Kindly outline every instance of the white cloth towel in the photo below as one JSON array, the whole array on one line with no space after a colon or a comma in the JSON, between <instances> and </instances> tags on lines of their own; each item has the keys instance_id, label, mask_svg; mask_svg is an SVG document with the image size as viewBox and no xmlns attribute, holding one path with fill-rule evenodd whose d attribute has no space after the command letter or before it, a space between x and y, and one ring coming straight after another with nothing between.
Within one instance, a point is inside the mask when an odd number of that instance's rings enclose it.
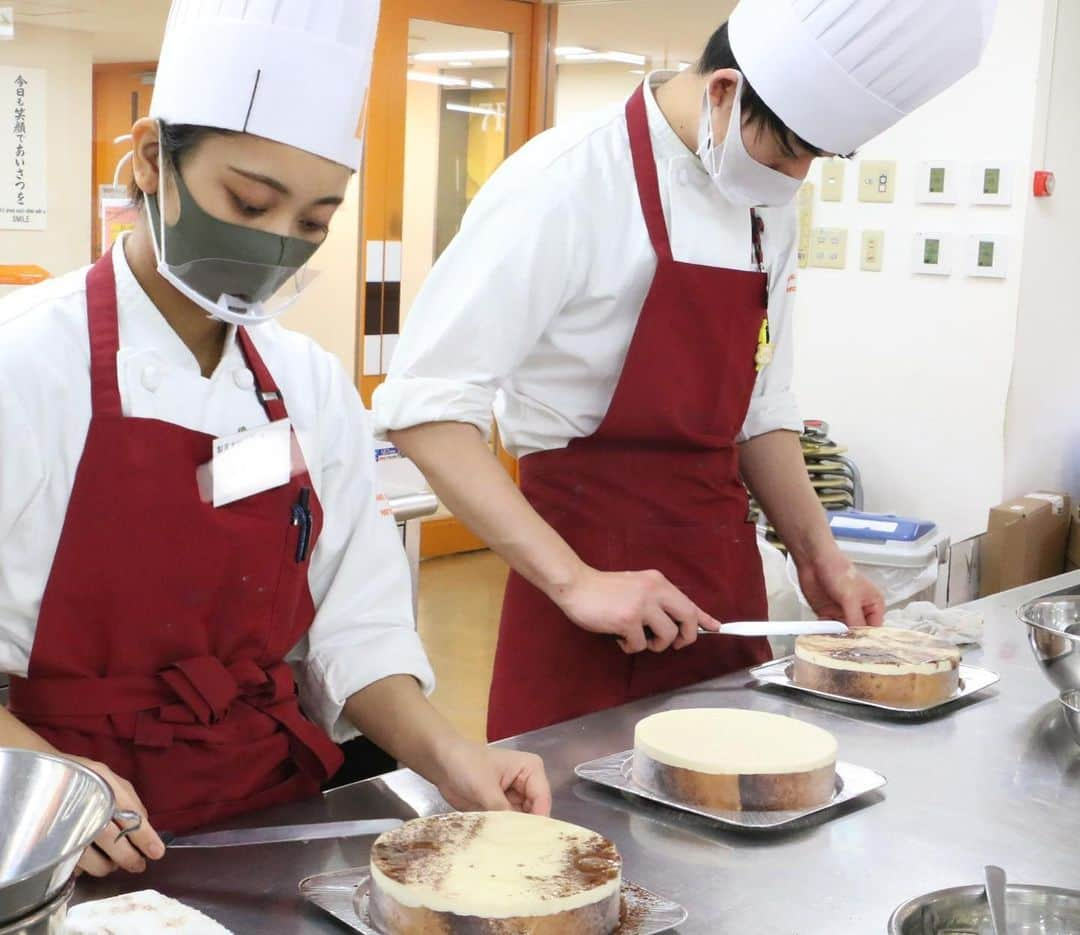
<instances>
[{"instance_id":1,"label":"white cloth towel","mask_svg":"<svg viewBox=\"0 0 1080 935\"><path fill-rule=\"evenodd\" d=\"M912 603L902 610L889 611L886 615L886 625L925 633L957 645L978 644L981 640L983 632L983 619L980 614L959 608L942 609L929 602L922 601Z\"/></svg>"},{"instance_id":2,"label":"white cloth towel","mask_svg":"<svg viewBox=\"0 0 1080 935\"><path fill-rule=\"evenodd\" d=\"M107 899L89 902L72 907L68 914L66 935L145 935L152 932L167 932L171 935L232 935L227 929L200 912L153 890L144 890Z\"/></svg>"}]
</instances>

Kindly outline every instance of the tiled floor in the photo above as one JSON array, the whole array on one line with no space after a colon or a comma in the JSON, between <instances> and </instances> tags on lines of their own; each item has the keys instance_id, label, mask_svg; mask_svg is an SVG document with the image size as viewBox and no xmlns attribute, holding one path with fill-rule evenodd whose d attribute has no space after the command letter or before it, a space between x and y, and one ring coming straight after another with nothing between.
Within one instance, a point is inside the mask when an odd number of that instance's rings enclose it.
<instances>
[{"instance_id":1,"label":"tiled floor","mask_svg":"<svg viewBox=\"0 0 1080 935\"><path fill-rule=\"evenodd\" d=\"M500 611L508 566L490 552L477 552L458 556L429 560L421 563L420 580L419 627L421 636L436 672L438 682L433 702L465 735L477 740L485 740L487 703Z\"/></svg>"}]
</instances>

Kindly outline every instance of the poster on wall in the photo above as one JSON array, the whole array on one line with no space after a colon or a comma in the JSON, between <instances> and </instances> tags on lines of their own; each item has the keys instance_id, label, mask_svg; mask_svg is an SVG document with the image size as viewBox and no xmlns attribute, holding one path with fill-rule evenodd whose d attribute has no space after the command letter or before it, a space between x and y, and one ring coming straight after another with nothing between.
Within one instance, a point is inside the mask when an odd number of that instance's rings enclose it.
<instances>
[{"instance_id":1,"label":"poster on wall","mask_svg":"<svg viewBox=\"0 0 1080 935\"><path fill-rule=\"evenodd\" d=\"M139 207L132 202L127 188L122 186L102 185L99 190L100 217L101 223L101 249L104 254L119 239L121 235L134 229L139 213Z\"/></svg>"},{"instance_id":2,"label":"poster on wall","mask_svg":"<svg viewBox=\"0 0 1080 935\"><path fill-rule=\"evenodd\" d=\"M42 69L0 65L0 230L43 230L47 228L46 145L46 100L47 72Z\"/></svg>"}]
</instances>

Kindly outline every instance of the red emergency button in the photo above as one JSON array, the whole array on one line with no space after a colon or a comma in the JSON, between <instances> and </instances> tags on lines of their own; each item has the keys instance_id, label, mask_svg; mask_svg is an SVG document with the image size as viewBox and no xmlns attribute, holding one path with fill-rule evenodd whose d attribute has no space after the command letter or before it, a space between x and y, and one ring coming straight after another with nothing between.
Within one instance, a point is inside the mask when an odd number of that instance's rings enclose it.
<instances>
[{"instance_id":1,"label":"red emergency button","mask_svg":"<svg viewBox=\"0 0 1080 935\"><path fill-rule=\"evenodd\" d=\"M1049 197L1053 195L1056 183L1054 172L1040 170L1035 172L1033 189L1035 197Z\"/></svg>"}]
</instances>

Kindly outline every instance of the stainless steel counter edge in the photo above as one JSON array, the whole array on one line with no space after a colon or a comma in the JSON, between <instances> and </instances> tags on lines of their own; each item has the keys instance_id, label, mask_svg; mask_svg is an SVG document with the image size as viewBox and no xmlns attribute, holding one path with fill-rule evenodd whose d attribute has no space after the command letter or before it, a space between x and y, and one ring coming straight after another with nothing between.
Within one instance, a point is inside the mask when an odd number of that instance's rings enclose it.
<instances>
[{"instance_id":1,"label":"stainless steel counter edge","mask_svg":"<svg viewBox=\"0 0 1080 935\"><path fill-rule=\"evenodd\" d=\"M965 660L1000 672L999 685L928 722L889 720L857 707L756 688L744 672L516 738L508 744L544 756L555 791L554 815L595 829L613 838L624 856L628 877L687 906L691 918L677 930L682 935L873 935L885 932L890 912L909 897L939 888L978 882L987 862L1005 867L1012 881L1073 887L1080 886L1080 753L1061 719L1054 690L1038 671L1014 611L1019 604L1043 593L1080 585L1080 571L975 603L987 622L983 649L967 653ZM890 779L886 789L843 807L835 816L778 834L739 834L720 830L704 820L611 793L574 778L575 764L630 747L636 720L661 709L701 705L746 707L796 716L835 733L843 759L878 770ZM200 908L240 935L343 932L338 923L302 901L296 885L304 876L367 863L370 841L365 839L255 848L242 853L173 852L141 878L119 877L103 882L79 881L77 900L150 886ZM426 814L446 808L434 790L416 775L402 771L303 803L248 817L247 825Z\"/></svg>"}]
</instances>

